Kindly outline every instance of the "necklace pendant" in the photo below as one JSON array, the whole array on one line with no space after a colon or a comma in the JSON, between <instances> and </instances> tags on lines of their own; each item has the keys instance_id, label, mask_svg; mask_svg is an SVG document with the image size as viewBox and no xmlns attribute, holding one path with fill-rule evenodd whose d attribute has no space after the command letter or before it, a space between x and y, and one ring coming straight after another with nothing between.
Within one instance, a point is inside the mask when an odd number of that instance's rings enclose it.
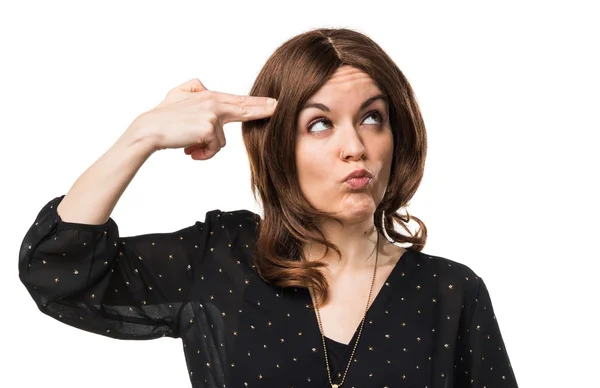
<instances>
[{"instance_id":1,"label":"necklace pendant","mask_svg":"<svg viewBox=\"0 0 600 388\"><path fill-rule=\"evenodd\" d=\"M339 388L339 385L337 384L332 384L332 388Z\"/></svg>"}]
</instances>

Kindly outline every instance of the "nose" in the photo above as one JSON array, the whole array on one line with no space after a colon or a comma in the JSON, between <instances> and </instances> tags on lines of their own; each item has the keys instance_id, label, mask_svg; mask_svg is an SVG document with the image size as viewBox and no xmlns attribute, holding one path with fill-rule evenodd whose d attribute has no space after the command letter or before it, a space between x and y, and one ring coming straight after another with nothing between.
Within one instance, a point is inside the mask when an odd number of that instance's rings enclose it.
<instances>
[{"instance_id":1,"label":"nose","mask_svg":"<svg viewBox=\"0 0 600 388\"><path fill-rule=\"evenodd\" d=\"M340 142L339 153L341 159L346 161L351 160L357 161L363 159L366 155L366 149L360 136L359 135L357 130L350 125L344 130L338 132L341 136Z\"/></svg>"}]
</instances>

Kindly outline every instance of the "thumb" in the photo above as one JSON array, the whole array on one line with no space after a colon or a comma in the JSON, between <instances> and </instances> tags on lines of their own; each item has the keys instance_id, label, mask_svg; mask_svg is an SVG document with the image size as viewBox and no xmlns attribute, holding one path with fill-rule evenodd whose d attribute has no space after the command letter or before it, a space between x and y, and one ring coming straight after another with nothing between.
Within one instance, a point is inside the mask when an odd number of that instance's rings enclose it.
<instances>
[{"instance_id":1,"label":"thumb","mask_svg":"<svg viewBox=\"0 0 600 388\"><path fill-rule=\"evenodd\" d=\"M155 109L164 107L181 100L190 97L187 93L191 93L200 92L206 90L206 88L198 78L194 78L180 85L173 88L169 91L164 99Z\"/></svg>"},{"instance_id":2,"label":"thumb","mask_svg":"<svg viewBox=\"0 0 600 388\"><path fill-rule=\"evenodd\" d=\"M203 91L207 89L198 78L194 78L178 86L178 89L182 91L189 92L199 92Z\"/></svg>"}]
</instances>

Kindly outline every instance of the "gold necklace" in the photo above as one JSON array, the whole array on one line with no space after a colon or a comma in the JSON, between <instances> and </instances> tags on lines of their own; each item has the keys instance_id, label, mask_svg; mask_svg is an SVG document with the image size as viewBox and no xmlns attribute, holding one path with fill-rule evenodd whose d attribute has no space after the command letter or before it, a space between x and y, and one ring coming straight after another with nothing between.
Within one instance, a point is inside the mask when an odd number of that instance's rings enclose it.
<instances>
[{"instance_id":1,"label":"gold necklace","mask_svg":"<svg viewBox=\"0 0 600 388\"><path fill-rule=\"evenodd\" d=\"M376 256L372 280L368 297L364 315L359 327L357 338L353 347L350 359L339 384L334 384L331 377L331 372L328 357L326 343L319 311L318 307L314 300L313 294L311 289L311 296L315 310L318 323L321 334L326 364L328 378L331 388L340 388L344 382L355 353L359 341L361 336L369 306L376 277L378 259L379 233L377 233L377 240L374 251L376 251ZM374 253L371 252L367 259Z\"/></svg>"}]
</instances>

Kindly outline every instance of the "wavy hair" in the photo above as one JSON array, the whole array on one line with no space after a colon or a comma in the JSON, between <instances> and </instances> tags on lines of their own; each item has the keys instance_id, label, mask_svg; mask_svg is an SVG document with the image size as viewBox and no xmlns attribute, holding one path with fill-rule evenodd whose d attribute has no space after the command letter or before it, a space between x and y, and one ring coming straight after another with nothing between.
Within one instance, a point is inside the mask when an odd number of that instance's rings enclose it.
<instances>
[{"instance_id":1,"label":"wavy hair","mask_svg":"<svg viewBox=\"0 0 600 388\"><path fill-rule=\"evenodd\" d=\"M318 303L324 303L328 297L328 288L326 280L320 269L324 264L319 261L308 261L303 248L304 244L312 242L320 243L333 250L341 257L341 253L337 246L326 239L317 226L321 219L336 219L332 213L320 211L311 206L301 192L297 176L295 158L297 118L304 103L323 86L340 66L347 65L360 69L369 75L389 99L389 118L393 134L394 148L388 189L374 214L374 223L378 232L388 236L395 243L410 244L412 248L421 251L425 244L427 233L426 225L415 216L399 213L400 209L407 206L421 182L423 176L427 145L425 125L411 86L399 68L377 43L360 32L344 28L321 28L305 32L290 39L277 48L260 71L249 94L255 96L266 96L278 99L278 105L272 117L242 123L242 134L251 167L251 186L254 198L262 204L264 215L258 227L258 235L254 253L254 263L259 274L265 281L280 287L300 287L313 289ZM413 219L419 226L415 232L411 231L408 224ZM406 233L400 233L393 228L398 223Z\"/></svg>"}]
</instances>

